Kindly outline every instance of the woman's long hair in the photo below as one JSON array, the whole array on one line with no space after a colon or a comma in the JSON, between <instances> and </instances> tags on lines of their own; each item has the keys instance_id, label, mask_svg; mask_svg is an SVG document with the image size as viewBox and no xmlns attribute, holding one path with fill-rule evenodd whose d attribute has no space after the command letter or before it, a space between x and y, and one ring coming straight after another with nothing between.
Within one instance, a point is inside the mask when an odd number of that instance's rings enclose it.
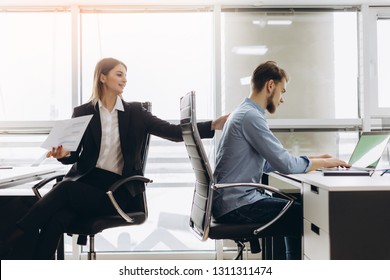
<instances>
[{"instance_id":1,"label":"woman's long hair","mask_svg":"<svg viewBox=\"0 0 390 280\"><path fill-rule=\"evenodd\" d=\"M97 64L95 68L94 76L93 81L93 87L92 94L90 98L90 100L94 105L101 99L103 92L103 84L100 80L101 74L107 75L110 71L118 65L120 64L124 66L127 71L127 66L121 61L114 58L102 58Z\"/></svg>"}]
</instances>

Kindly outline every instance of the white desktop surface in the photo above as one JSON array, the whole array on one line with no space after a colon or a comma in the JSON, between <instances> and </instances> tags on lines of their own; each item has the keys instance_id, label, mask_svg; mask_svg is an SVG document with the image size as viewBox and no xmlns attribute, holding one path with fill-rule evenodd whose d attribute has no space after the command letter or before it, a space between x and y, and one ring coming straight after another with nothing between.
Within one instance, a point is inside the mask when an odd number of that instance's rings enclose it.
<instances>
[{"instance_id":1,"label":"white desktop surface","mask_svg":"<svg viewBox=\"0 0 390 280\"><path fill-rule=\"evenodd\" d=\"M386 174L382 176L377 172L372 176L325 176L319 171L315 171L304 174L295 174L285 175L288 177L305 183L314 185L322 188L329 191L390 191L390 174Z\"/></svg>"},{"instance_id":2,"label":"white desktop surface","mask_svg":"<svg viewBox=\"0 0 390 280\"><path fill-rule=\"evenodd\" d=\"M22 180L30 180L32 181L41 179L41 176L47 176L54 173L63 171L65 174L66 168L62 165L41 165L43 166L25 167L13 167L10 169L0 169L0 195L4 196L11 195L33 195L31 184L27 184ZM9 187L6 185L12 183L16 184ZM22 182L18 185L18 181Z\"/></svg>"}]
</instances>

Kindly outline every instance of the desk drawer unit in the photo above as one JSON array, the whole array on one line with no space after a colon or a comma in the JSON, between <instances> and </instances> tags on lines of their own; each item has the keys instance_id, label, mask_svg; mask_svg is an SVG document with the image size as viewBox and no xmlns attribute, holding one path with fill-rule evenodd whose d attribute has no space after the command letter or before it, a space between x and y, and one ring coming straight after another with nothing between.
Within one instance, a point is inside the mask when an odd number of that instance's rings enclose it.
<instances>
[{"instance_id":1,"label":"desk drawer unit","mask_svg":"<svg viewBox=\"0 0 390 280\"><path fill-rule=\"evenodd\" d=\"M330 259L330 240L329 233L324 231L316 226L308 220L304 219L304 253L305 259L327 260Z\"/></svg>"},{"instance_id":2,"label":"desk drawer unit","mask_svg":"<svg viewBox=\"0 0 390 280\"><path fill-rule=\"evenodd\" d=\"M303 203L304 219L304 255L310 259L330 259L330 247L329 224L329 195L328 191L306 183L303 183L303 197L304 205Z\"/></svg>"},{"instance_id":3,"label":"desk drawer unit","mask_svg":"<svg viewBox=\"0 0 390 280\"><path fill-rule=\"evenodd\" d=\"M345 177L325 177L319 172L310 172L306 174L290 175L281 176L277 174L272 176L277 179L272 182L276 187L280 186L284 189L292 186L299 185L302 191L304 227L303 238L303 259L361 260L390 260L390 179L377 176L367 178Z\"/></svg>"},{"instance_id":4,"label":"desk drawer unit","mask_svg":"<svg viewBox=\"0 0 390 280\"><path fill-rule=\"evenodd\" d=\"M329 233L329 193L325 190L309 184L303 183L303 201L304 199L303 209L304 213L303 214L304 218L311 222L316 226Z\"/></svg>"}]
</instances>

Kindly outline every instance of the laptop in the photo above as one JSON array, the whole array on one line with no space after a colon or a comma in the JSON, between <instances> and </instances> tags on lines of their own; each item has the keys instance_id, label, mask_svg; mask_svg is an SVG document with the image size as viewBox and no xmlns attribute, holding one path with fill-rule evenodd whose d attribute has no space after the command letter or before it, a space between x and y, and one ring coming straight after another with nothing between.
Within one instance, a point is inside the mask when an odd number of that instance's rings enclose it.
<instances>
[{"instance_id":1,"label":"laptop","mask_svg":"<svg viewBox=\"0 0 390 280\"><path fill-rule=\"evenodd\" d=\"M390 138L390 131L379 131L377 132L363 132L360 137L348 162L348 163L352 165L350 168L325 168L321 169L324 176L371 176L376 169L384 151L385 150Z\"/></svg>"}]
</instances>

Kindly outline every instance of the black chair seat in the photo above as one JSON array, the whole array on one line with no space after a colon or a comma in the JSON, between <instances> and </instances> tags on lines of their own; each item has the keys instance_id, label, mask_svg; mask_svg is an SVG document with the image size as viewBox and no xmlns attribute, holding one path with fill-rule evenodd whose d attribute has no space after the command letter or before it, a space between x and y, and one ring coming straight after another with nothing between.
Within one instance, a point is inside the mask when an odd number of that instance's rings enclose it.
<instances>
[{"instance_id":1,"label":"black chair seat","mask_svg":"<svg viewBox=\"0 0 390 280\"><path fill-rule=\"evenodd\" d=\"M255 235L254 231L257 229L265 225L265 223L237 224L222 223L218 223L214 221L211 221L210 225L209 234L210 239L237 239L244 238L248 240L252 239L253 237L260 238L271 236L284 236L288 233L288 229L281 227L277 220L271 227L267 227Z\"/></svg>"},{"instance_id":2,"label":"black chair seat","mask_svg":"<svg viewBox=\"0 0 390 280\"><path fill-rule=\"evenodd\" d=\"M75 234L84 235L94 235L101 232L106 229L109 228L128 226L133 223L124 223L123 218L117 214L112 215L108 215L100 216L97 218L87 218L78 220L70 225L67 232L71 232ZM126 214L131 218L134 219L134 224L139 225L145 222L147 218L147 214L144 212L135 212Z\"/></svg>"},{"instance_id":3,"label":"black chair seat","mask_svg":"<svg viewBox=\"0 0 390 280\"><path fill-rule=\"evenodd\" d=\"M265 224L238 224L240 225L235 224L221 223L211 222L208 236L212 239L241 239L246 236L251 240L254 236L254 231ZM254 237L256 238L262 237L258 235Z\"/></svg>"}]
</instances>

